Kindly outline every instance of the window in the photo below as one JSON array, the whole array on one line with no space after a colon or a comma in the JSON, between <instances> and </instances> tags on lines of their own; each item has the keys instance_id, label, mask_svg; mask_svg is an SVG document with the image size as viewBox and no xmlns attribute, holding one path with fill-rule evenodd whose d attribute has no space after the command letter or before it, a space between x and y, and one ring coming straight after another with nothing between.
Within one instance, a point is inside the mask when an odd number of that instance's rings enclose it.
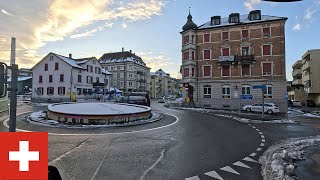
<instances>
[{"instance_id":1,"label":"window","mask_svg":"<svg viewBox=\"0 0 320 180\"><path fill-rule=\"evenodd\" d=\"M222 48L222 56L229 56L230 55L229 50L230 52L230 48Z\"/></svg>"},{"instance_id":2,"label":"window","mask_svg":"<svg viewBox=\"0 0 320 180\"><path fill-rule=\"evenodd\" d=\"M271 45L264 45L262 46L263 50L263 54L261 55L266 56L270 56L271 54Z\"/></svg>"},{"instance_id":3,"label":"window","mask_svg":"<svg viewBox=\"0 0 320 180\"><path fill-rule=\"evenodd\" d=\"M272 98L272 86L271 85L267 85L264 96L266 97L264 98Z\"/></svg>"},{"instance_id":4,"label":"window","mask_svg":"<svg viewBox=\"0 0 320 180\"><path fill-rule=\"evenodd\" d=\"M231 97L230 86L222 86L222 98L230 98Z\"/></svg>"},{"instance_id":5,"label":"window","mask_svg":"<svg viewBox=\"0 0 320 180\"><path fill-rule=\"evenodd\" d=\"M210 42L210 34L204 34L203 37L203 41L206 42Z\"/></svg>"},{"instance_id":6,"label":"window","mask_svg":"<svg viewBox=\"0 0 320 180\"><path fill-rule=\"evenodd\" d=\"M113 73L113 79L116 79L117 77L117 73Z\"/></svg>"},{"instance_id":7,"label":"window","mask_svg":"<svg viewBox=\"0 0 320 180\"><path fill-rule=\"evenodd\" d=\"M250 76L250 64L242 64L242 76Z\"/></svg>"},{"instance_id":8,"label":"window","mask_svg":"<svg viewBox=\"0 0 320 180\"><path fill-rule=\"evenodd\" d=\"M59 63L55 63L55 70L59 70Z\"/></svg>"},{"instance_id":9,"label":"window","mask_svg":"<svg viewBox=\"0 0 320 180\"><path fill-rule=\"evenodd\" d=\"M82 80L82 75L78 75L78 82L80 82L81 84Z\"/></svg>"},{"instance_id":10,"label":"window","mask_svg":"<svg viewBox=\"0 0 320 180\"><path fill-rule=\"evenodd\" d=\"M133 76L132 72L131 74L130 72L128 75L129 78L132 78Z\"/></svg>"},{"instance_id":11,"label":"window","mask_svg":"<svg viewBox=\"0 0 320 180\"><path fill-rule=\"evenodd\" d=\"M58 95L65 95L65 87L58 87Z\"/></svg>"},{"instance_id":12,"label":"window","mask_svg":"<svg viewBox=\"0 0 320 180\"><path fill-rule=\"evenodd\" d=\"M193 50L192 53L192 60L195 60L195 54Z\"/></svg>"},{"instance_id":13,"label":"window","mask_svg":"<svg viewBox=\"0 0 320 180\"><path fill-rule=\"evenodd\" d=\"M42 87L38 87L37 90L37 95L40 95L38 96L43 95L43 88Z\"/></svg>"},{"instance_id":14,"label":"window","mask_svg":"<svg viewBox=\"0 0 320 180\"><path fill-rule=\"evenodd\" d=\"M77 88L77 95L81 95L82 93L82 89L81 88Z\"/></svg>"},{"instance_id":15,"label":"window","mask_svg":"<svg viewBox=\"0 0 320 180\"><path fill-rule=\"evenodd\" d=\"M247 46L243 47L241 47L241 50L242 56L246 56L250 54L249 51L250 48Z\"/></svg>"},{"instance_id":16,"label":"window","mask_svg":"<svg viewBox=\"0 0 320 180\"><path fill-rule=\"evenodd\" d=\"M263 68L263 75L265 76L272 75L272 63L264 63L262 64Z\"/></svg>"},{"instance_id":17,"label":"window","mask_svg":"<svg viewBox=\"0 0 320 180\"><path fill-rule=\"evenodd\" d=\"M45 64L45 71L48 71L48 64Z\"/></svg>"},{"instance_id":18,"label":"window","mask_svg":"<svg viewBox=\"0 0 320 180\"><path fill-rule=\"evenodd\" d=\"M120 70L124 70L124 66L122 64L120 67Z\"/></svg>"},{"instance_id":19,"label":"window","mask_svg":"<svg viewBox=\"0 0 320 180\"><path fill-rule=\"evenodd\" d=\"M270 27L265 27L267 28L263 28L263 37L270 37L271 35Z\"/></svg>"},{"instance_id":20,"label":"window","mask_svg":"<svg viewBox=\"0 0 320 180\"><path fill-rule=\"evenodd\" d=\"M42 77L40 74L39 79L39 83L42 83L43 82Z\"/></svg>"},{"instance_id":21,"label":"window","mask_svg":"<svg viewBox=\"0 0 320 180\"><path fill-rule=\"evenodd\" d=\"M183 57L184 55L184 60L189 60L189 52L187 51L188 52L184 52Z\"/></svg>"},{"instance_id":22,"label":"window","mask_svg":"<svg viewBox=\"0 0 320 180\"><path fill-rule=\"evenodd\" d=\"M195 73L194 75L195 72L195 69L193 68L192 67L192 72L191 76L194 77Z\"/></svg>"},{"instance_id":23,"label":"window","mask_svg":"<svg viewBox=\"0 0 320 180\"><path fill-rule=\"evenodd\" d=\"M96 64L96 62L97 61L93 60L93 64Z\"/></svg>"},{"instance_id":24,"label":"window","mask_svg":"<svg viewBox=\"0 0 320 180\"><path fill-rule=\"evenodd\" d=\"M250 20L260 20L260 14L258 13L252 13L251 16Z\"/></svg>"},{"instance_id":25,"label":"window","mask_svg":"<svg viewBox=\"0 0 320 180\"><path fill-rule=\"evenodd\" d=\"M113 81L113 86L116 87L117 85L117 81Z\"/></svg>"},{"instance_id":26,"label":"window","mask_svg":"<svg viewBox=\"0 0 320 180\"><path fill-rule=\"evenodd\" d=\"M124 78L124 73L120 73L120 78Z\"/></svg>"},{"instance_id":27,"label":"window","mask_svg":"<svg viewBox=\"0 0 320 180\"><path fill-rule=\"evenodd\" d=\"M108 84L108 79L104 79L104 85L107 86Z\"/></svg>"},{"instance_id":28,"label":"window","mask_svg":"<svg viewBox=\"0 0 320 180\"><path fill-rule=\"evenodd\" d=\"M51 75L49 75L49 82L52 82L53 80L53 76Z\"/></svg>"},{"instance_id":29,"label":"window","mask_svg":"<svg viewBox=\"0 0 320 180\"><path fill-rule=\"evenodd\" d=\"M128 84L128 86L133 86L133 82L129 81Z\"/></svg>"},{"instance_id":30,"label":"window","mask_svg":"<svg viewBox=\"0 0 320 180\"><path fill-rule=\"evenodd\" d=\"M133 69L133 66L131 65L129 65L129 69Z\"/></svg>"},{"instance_id":31,"label":"window","mask_svg":"<svg viewBox=\"0 0 320 180\"><path fill-rule=\"evenodd\" d=\"M101 68L97 67L98 73L99 74L101 74Z\"/></svg>"},{"instance_id":32,"label":"window","mask_svg":"<svg viewBox=\"0 0 320 180\"><path fill-rule=\"evenodd\" d=\"M54 95L54 87L48 87L47 90L47 95Z\"/></svg>"},{"instance_id":33,"label":"window","mask_svg":"<svg viewBox=\"0 0 320 180\"><path fill-rule=\"evenodd\" d=\"M93 72L93 66L90 66L90 72Z\"/></svg>"},{"instance_id":34,"label":"window","mask_svg":"<svg viewBox=\"0 0 320 180\"><path fill-rule=\"evenodd\" d=\"M249 37L249 30L242 30L242 39L248 39Z\"/></svg>"},{"instance_id":35,"label":"window","mask_svg":"<svg viewBox=\"0 0 320 180\"><path fill-rule=\"evenodd\" d=\"M53 61L53 56L50 56L50 57L49 61Z\"/></svg>"},{"instance_id":36,"label":"window","mask_svg":"<svg viewBox=\"0 0 320 180\"><path fill-rule=\"evenodd\" d=\"M64 74L60 74L60 82L64 82Z\"/></svg>"},{"instance_id":37,"label":"window","mask_svg":"<svg viewBox=\"0 0 320 180\"><path fill-rule=\"evenodd\" d=\"M203 89L204 98L211 98L211 85L205 85L204 84Z\"/></svg>"},{"instance_id":38,"label":"window","mask_svg":"<svg viewBox=\"0 0 320 180\"><path fill-rule=\"evenodd\" d=\"M108 72L109 67L108 66L104 68L107 70Z\"/></svg>"},{"instance_id":39,"label":"window","mask_svg":"<svg viewBox=\"0 0 320 180\"><path fill-rule=\"evenodd\" d=\"M120 81L120 86L123 87L124 85L124 81Z\"/></svg>"},{"instance_id":40,"label":"window","mask_svg":"<svg viewBox=\"0 0 320 180\"><path fill-rule=\"evenodd\" d=\"M219 25L220 23L220 18L214 18L214 25Z\"/></svg>"},{"instance_id":41,"label":"window","mask_svg":"<svg viewBox=\"0 0 320 180\"><path fill-rule=\"evenodd\" d=\"M189 68L185 68L184 71L184 77L189 77Z\"/></svg>"},{"instance_id":42,"label":"window","mask_svg":"<svg viewBox=\"0 0 320 180\"><path fill-rule=\"evenodd\" d=\"M88 95L92 95L92 91L93 93L92 89L88 89Z\"/></svg>"},{"instance_id":43,"label":"window","mask_svg":"<svg viewBox=\"0 0 320 180\"><path fill-rule=\"evenodd\" d=\"M204 60L210 60L211 58L211 51L209 50L203 50L204 58Z\"/></svg>"},{"instance_id":44,"label":"window","mask_svg":"<svg viewBox=\"0 0 320 180\"><path fill-rule=\"evenodd\" d=\"M79 70L79 74L80 73L83 71Z\"/></svg>"},{"instance_id":45,"label":"window","mask_svg":"<svg viewBox=\"0 0 320 180\"><path fill-rule=\"evenodd\" d=\"M238 23L239 21L239 17L237 16L233 16L231 17L230 18L230 23Z\"/></svg>"},{"instance_id":46,"label":"window","mask_svg":"<svg viewBox=\"0 0 320 180\"><path fill-rule=\"evenodd\" d=\"M230 65L222 65L222 76L225 77L229 77L230 75Z\"/></svg>"},{"instance_id":47,"label":"window","mask_svg":"<svg viewBox=\"0 0 320 180\"><path fill-rule=\"evenodd\" d=\"M93 81L93 77L87 76L87 83L92 83Z\"/></svg>"},{"instance_id":48,"label":"window","mask_svg":"<svg viewBox=\"0 0 320 180\"><path fill-rule=\"evenodd\" d=\"M223 41L227 41L229 38L229 32L222 32L222 39Z\"/></svg>"},{"instance_id":49,"label":"window","mask_svg":"<svg viewBox=\"0 0 320 180\"><path fill-rule=\"evenodd\" d=\"M96 77L96 83L100 83L99 78L100 77Z\"/></svg>"},{"instance_id":50,"label":"window","mask_svg":"<svg viewBox=\"0 0 320 180\"><path fill-rule=\"evenodd\" d=\"M184 35L183 41L184 46L185 45L189 43L189 35L185 36Z\"/></svg>"},{"instance_id":51,"label":"window","mask_svg":"<svg viewBox=\"0 0 320 180\"><path fill-rule=\"evenodd\" d=\"M242 94L245 95L251 94L250 89L251 91L251 87L248 85L243 85L242 88Z\"/></svg>"},{"instance_id":52,"label":"window","mask_svg":"<svg viewBox=\"0 0 320 180\"><path fill-rule=\"evenodd\" d=\"M210 77L211 73L211 66L203 66L203 76L206 77Z\"/></svg>"},{"instance_id":53,"label":"window","mask_svg":"<svg viewBox=\"0 0 320 180\"><path fill-rule=\"evenodd\" d=\"M113 65L112 67L111 65L111 71L115 70L114 69Z\"/></svg>"}]
</instances>

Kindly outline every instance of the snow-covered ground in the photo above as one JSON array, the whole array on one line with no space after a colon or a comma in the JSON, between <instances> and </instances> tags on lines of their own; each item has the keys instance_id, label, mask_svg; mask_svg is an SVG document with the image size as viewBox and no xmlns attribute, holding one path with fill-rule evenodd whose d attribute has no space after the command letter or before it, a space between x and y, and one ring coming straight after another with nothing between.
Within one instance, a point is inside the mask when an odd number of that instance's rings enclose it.
<instances>
[{"instance_id":1,"label":"snow-covered ground","mask_svg":"<svg viewBox=\"0 0 320 180\"><path fill-rule=\"evenodd\" d=\"M268 179L277 180L294 180L297 178L295 174L296 162L304 159L305 152L304 148L318 144L320 141L320 135L317 136L297 138L292 138L281 142L268 148L264 153L259 159L260 164L262 164L262 175L265 180L270 180Z\"/></svg>"},{"instance_id":2,"label":"snow-covered ground","mask_svg":"<svg viewBox=\"0 0 320 180\"><path fill-rule=\"evenodd\" d=\"M40 124L49 125L55 125L60 123L54 120L51 120L47 119L47 116L45 112L43 111L37 111L39 112L34 112L30 114L28 118L27 117L28 122L35 124L39 124L40 122Z\"/></svg>"},{"instance_id":3,"label":"snow-covered ground","mask_svg":"<svg viewBox=\"0 0 320 180\"><path fill-rule=\"evenodd\" d=\"M320 114L316 113L318 114L314 113L308 113L304 114L304 116L309 117L311 117L320 118Z\"/></svg>"}]
</instances>

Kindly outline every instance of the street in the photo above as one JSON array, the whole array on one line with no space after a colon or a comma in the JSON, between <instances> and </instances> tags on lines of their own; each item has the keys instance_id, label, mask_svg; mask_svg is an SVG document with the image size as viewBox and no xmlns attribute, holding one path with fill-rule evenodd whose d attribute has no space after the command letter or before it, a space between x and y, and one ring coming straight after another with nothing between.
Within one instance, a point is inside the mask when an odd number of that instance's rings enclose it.
<instances>
[{"instance_id":1,"label":"street","mask_svg":"<svg viewBox=\"0 0 320 180\"><path fill-rule=\"evenodd\" d=\"M120 128L75 129L42 127L29 124L23 120L26 114L18 115L17 128L32 131L49 131L49 164L57 167L64 179L184 179L188 178L193 179L250 179L254 180L262 179L260 164L256 162L266 148L281 139L319 134L320 126L310 120L300 124L248 124L239 122L232 119L217 116L210 114L166 108L156 102L152 102L152 111L164 114L164 119L154 123L144 125ZM45 109L44 107L22 104L18 109L17 114ZM2 125L0 131L8 131Z\"/></svg>"}]
</instances>

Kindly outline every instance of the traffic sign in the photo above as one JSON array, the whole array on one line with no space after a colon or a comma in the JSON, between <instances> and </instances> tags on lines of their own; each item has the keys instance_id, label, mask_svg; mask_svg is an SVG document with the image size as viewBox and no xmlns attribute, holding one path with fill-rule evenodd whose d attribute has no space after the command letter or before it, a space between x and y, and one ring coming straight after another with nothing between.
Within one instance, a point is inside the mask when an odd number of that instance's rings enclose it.
<instances>
[{"instance_id":1,"label":"traffic sign","mask_svg":"<svg viewBox=\"0 0 320 180\"><path fill-rule=\"evenodd\" d=\"M254 85L253 84L252 89L266 89L266 85Z\"/></svg>"},{"instance_id":2,"label":"traffic sign","mask_svg":"<svg viewBox=\"0 0 320 180\"><path fill-rule=\"evenodd\" d=\"M245 95L241 95L241 99L253 99L255 97L252 95L249 94Z\"/></svg>"}]
</instances>

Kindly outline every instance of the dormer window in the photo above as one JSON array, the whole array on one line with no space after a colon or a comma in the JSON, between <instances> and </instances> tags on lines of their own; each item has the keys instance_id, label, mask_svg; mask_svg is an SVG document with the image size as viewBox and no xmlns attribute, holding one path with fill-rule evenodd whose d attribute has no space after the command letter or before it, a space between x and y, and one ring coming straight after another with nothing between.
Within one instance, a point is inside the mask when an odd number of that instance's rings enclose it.
<instances>
[{"instance_id":1,"label":"dormer window","mask_svg":"<svg viewBox=\"0 0 320 180\"><path fill-rule=\"evenodd\" d=\"M239 13L233 13L229 15L229 23L239 23Z\"/></svg>"},{"instance_id":2,"label":"dormer window","mask_svg":"<svg viewBox=\"0 0 320 180\"><path fill-rule=\"evenodd\" d=\"M221 23L221 17L219 16L214 16L212 17L211 18L211 25L220 25Z\"/></svg>"},{"instance_id":3,"label":"dormer window","mask_svg":"<svg viewBox=\"0 0 320 180\"><path fill-rule=\"evenodd\" d=\"M259 10L254 10L256 11L252 11L249 13L249 17L248 17L250 21L259 20L261 20L261 11Z\"/></svg>"}]
</instances>

